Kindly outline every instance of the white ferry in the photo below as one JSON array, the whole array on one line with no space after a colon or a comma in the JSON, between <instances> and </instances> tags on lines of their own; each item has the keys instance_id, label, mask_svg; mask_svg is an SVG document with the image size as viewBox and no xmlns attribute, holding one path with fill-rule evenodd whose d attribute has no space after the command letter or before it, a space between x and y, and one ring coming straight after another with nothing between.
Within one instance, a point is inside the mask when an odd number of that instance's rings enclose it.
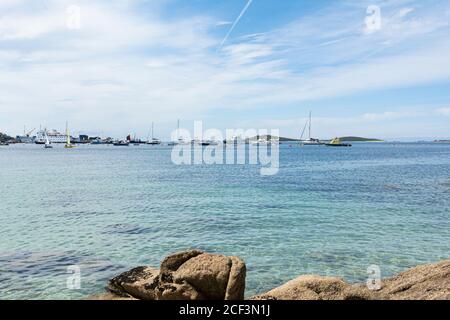
<instances>
[{"instance_id":1,"label":"white ferry","mask_svg":"<svg viewBox=\"0 0 450 320\"><path fill-rule=\"evenodd\" d=\"M67 136L66 134L62 134L55 130L48 131L46 130L42 130L38 132L37 133L35 141L36 144L45 144L48 137L48 140L51 144L56 143L66 143L67 141Z\"/></svg>"}]
</instances>

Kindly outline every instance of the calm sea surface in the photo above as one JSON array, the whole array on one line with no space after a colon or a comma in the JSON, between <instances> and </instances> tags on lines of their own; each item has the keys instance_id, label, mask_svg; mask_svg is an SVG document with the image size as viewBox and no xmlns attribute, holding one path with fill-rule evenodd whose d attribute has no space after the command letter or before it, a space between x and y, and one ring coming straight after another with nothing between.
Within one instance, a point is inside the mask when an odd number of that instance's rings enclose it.
<instances>
[{"instance_id":1,"label":"calm sea surface","mask_svg":"<svg viewBox=\"0 0 450 320\"><path fill-rule=\"evenodd\" d=\"M274 176L260 176L259 166L241 165L215 165L175 166L171 161L171 149L167 147L134 146L126 147L100 146L80 146L70 151L58 146L51 150L44 150L42 146L19 145L0 148L0 299L74 299L102 291L108 279L127 269L140 265L158 266L161 259L170 253L189 248L199 248L207 251L242 257L248 263L247 295L263 292L299 275L309 273L340 276L349 281L365 281L367 266L378 264L384 277L414 265L450 258L450 144L355 144L353 148L291 147L288 143L280 147L280 172ZM81 268L81 290L67 290L68 266L77 265Z\"/></svg>"}]
</instances>

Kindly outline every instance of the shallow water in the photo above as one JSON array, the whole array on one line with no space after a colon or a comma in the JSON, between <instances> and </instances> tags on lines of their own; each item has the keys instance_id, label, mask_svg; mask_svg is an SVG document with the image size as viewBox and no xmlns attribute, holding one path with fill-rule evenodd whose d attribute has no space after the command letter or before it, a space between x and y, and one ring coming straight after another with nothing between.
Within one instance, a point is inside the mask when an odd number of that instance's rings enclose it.
<instances>
[{"instance_id":1,"label":"shallow water","mask_svg":"<svg viewBox=\"0 0 450 320\"><path fill-rule=\"evenodd\" d=\"M287 144L280 146L280 172L274 176L261 176L258 165L177 166L171 163L169 147L131 146L125 149L109 146L81 146L70 151L58 146L51 150L44 150L42 146L18 145L0 148L0 299L74 299L102 291L108 278L137 265L159 265L160 260L169 253L188 248L194 248L241 257L247 262L247 295L263 292L301 274L310 273L340 276L349 281L365 281L367 266L379 264L383 277L418 264L450 258L450 144L414 144L360 143L351 148L293 147ZM67 266L78 265L81 269L81 290L67 289Z\"/></svg>"}]
</instances>

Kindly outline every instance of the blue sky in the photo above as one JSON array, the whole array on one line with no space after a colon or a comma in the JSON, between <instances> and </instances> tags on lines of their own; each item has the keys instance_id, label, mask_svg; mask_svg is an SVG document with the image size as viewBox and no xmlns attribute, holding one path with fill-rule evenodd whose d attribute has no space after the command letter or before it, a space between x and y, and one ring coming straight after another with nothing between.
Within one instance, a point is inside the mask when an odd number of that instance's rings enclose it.
<instances>
[{"instance_id":1,"label":"blue sky","mask_svg":"<svg viewBox=\"0 0 450 320\"><path fill-rule=\"evenodd\" d=\"M310 109L314 117L314 135L320 138L348 135L355 135L386 138L450 138L450 5L449 1L383 0L359 1L253 0L242 13L249 0L88 0L1 0L0 5L0 131L15 134L21 133L25 124L29 129L41 126L63 130L67 119L75 133L105 134L120 137L133 132L145 138L152 121L156 122L157 134L166 139L180 117L184 127L191 128L193 120L204 120L204 127L225 128L278 128L284 136L298 137ZM375 5L380 9L380 28L370 28L365 21L374 15L367 7ZM74 13L67 9L75 5L80 9L80 28L67 25ZM235 27L221 47L234 22Z\"/></svg>"}]
</instances>

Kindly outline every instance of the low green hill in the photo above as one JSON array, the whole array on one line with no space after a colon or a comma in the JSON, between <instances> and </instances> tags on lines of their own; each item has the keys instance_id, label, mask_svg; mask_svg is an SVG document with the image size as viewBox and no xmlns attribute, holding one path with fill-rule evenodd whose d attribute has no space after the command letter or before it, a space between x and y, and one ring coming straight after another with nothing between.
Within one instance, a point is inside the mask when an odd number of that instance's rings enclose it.
<instances>
[{"instance_id":1,"label":"low green hill","mask_svg":"<svg viewBox=\"0 0 450 320\"><path fill-rule=\"evenodd\" d=\"M266 140L272 140L272 136L270 135L262 135L260 136L256 136L249 139L247 140L254 141L255 141L259 139ZM273 136L274 141L275 140L278 140L282 142L291 141L299 141L299 139L296 139L284 137L279 137Z\"/></svg>"},{"instance_id":2,"label":"low green hill","mask_svg":"<svg viewBox=\"0 0 450 320\"><path fill-rule=\"evenodd\" d=\"M352 136L348 136L344 137L339 138L341 141L352 142L383 142L383 140L372 138L368 138ZM246 140L253 141L255 141L259 139L266 140L270 140L272 139L271 135L263 135L259 136L256 136ZM301 141L298 139L291 138L285 137L279 137L279 141L282 142L287 142L292 141L290 142L297 141ZM325 142L327 141L331 141L331 139L329 140L320 140ZM275 135L273 139L276 139Z\"/></svg>"},{"instance_id":3,"label":"low green hill","mask_svg":"<svg viewBox=\"0 0 450 320\"><path fill-rule=\"evenodd\" d=\"M342 141L353 142L383 142L383 140L372 138L367 138L352 136L348 136L344 137L340 137L341 142Z\"/></svg>"}]
</instances>

